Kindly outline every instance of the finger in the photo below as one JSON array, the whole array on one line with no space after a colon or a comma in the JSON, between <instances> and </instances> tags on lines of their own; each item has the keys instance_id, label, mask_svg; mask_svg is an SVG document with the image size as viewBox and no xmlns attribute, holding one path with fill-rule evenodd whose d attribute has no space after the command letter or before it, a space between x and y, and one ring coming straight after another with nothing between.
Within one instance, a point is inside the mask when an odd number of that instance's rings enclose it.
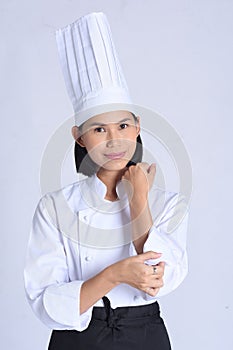
<instances>
[{"instance_id":1,"label":"finger","mask_svg":"<svg viewBox=\"0 0 233 350\"><path fill-rule=\"evenodd\" d=\"M147 281L150 282L150 281L158 279L163 277L164 273L164 269L156 265L150 265L144 264L144 266L142 270L141 268L141 273L146 277L147 275Z\"/></svg>"},{"instance_id":2,"label":"finger","mask_svg":"<svg viewBox=\"0 0 233 350\"><path fill-rule=\"evenodd\" d=\"M152 163L147 170L148 173L151 174L155 174L156 170L156 164L154 163Z\"/></svg>"},{"instance_id":3,"label":"finger","mask_svg":"<svg viewBox=\"0 0 233 350\"><path fill-rule=\"evenodd\" d=\"M153 288L149 287L147 288L146 288L145 292L149 295L153 297L154 296L156 296L157 292L158 294L159 288Z\"/></svg>"},{"instance_id":4,"label":"finger","mask_svg":"<svg viewBox=\"0 0 233 350\"><path fill-rule=\"evenodd\" d=\"M156 279L161 278L164 274L164 268L158 265L151 265L153 266L148 266L150 270L150 275L153 275Z\"/></svg>"},{"instance_id":5,"label":"finger","mask_svg":"<svg viewBox=\"0 0 233 350\"><path fill-rule=\"evenodd\" d=\"M159 288L163 287L164 283L162 278L158 278L160 279L156 279L152 281L151 282L150 287L153 288Z\"/></svg>"},{"instance_id":6,"label":"finger","mask_svg":"<svg viewBox=\"0 0 233 350\"><path fill-rule=\"evenodd\" d=\"M157 164L153 163L149 165L149 164L145 162L142 162L137 164L143 169L141 170L147 171L145 172L149 174L150 172L151 174L154 173L155 173L156 169L156 165Z\"/></svg>"},{"instance_id":7,"label":"finger","mask_svg":"<svg viewBox=\"0 0 233 350\"><path fill-rule=\"evenodd\" d=\"M145 162L140 162L139 164L138 162L133 170L135 169L136 172L138 169L142 170L145 175L147 174L147 169L149 168L149 164Z\"/></svg>"},{"instance_id":8,"label":"finger","mask_svg":"<svg viewBox=\"0 0 233 350\"><path fill-rule=\"evenodd\" d=\"M159 262L157 265L158 268L161 272L161 274L164 274L165 266L165 262Z\"/></svg>"},{"instance_id":9,"label":"finger","mask_svg":"<svg viewBox=\"0 0 233 350\"><path fill-rule=\"evenodd\" d=\"M157 266L158 266L164 269L165 267L165 262L162 261L158 263Z\"/></svg>"},{"instance_id":10,"label":"finger","mask_svg":"<svg viewBox=\"0 0 233 350\"><path fill-rule=\"evenodd\" d=\"M151 296L156 296L160 289L160 287L149 287L145 289L145 292Z\"/></svg>"}]
</instances>

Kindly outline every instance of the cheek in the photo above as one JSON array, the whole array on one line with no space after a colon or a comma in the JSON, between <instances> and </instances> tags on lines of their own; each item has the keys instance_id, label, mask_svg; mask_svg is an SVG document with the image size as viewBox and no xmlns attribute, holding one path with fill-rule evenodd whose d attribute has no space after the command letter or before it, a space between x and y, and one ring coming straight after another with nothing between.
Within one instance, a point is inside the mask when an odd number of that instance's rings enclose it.
<instances>
[{"instance_id":1,"label":"cheek","mask_svg":"<svg viewBox=\"0 0 233 350\"><path fill-rule=\"evenodd\" d=\"M87 135L84 139L85 146L88 151L93 149L94 148L98 146L99 141L94 135L88 134Z\"/></svg>"},{"instance_id":2,"label":"cheek","mask_svg":"<svg viewBox=\"0 0 233 350\"><path fill-rule=\"evenodd\" d=\"M97 150L102 150L100 149L104 148L105 144L104 142L97 139L97 141L95 138L91 138L86 144L86 147L88 151L92 151L95 152Z\"/></svg>"},{"instance_id":3,"label":"cheek","mask_svg":"<svg viewBox=\"0 0 233 350\"><path fill-rule=\"evenodd\" d=\"M132 151L134 149L136 149L136 145L137 143L135 139L134 138L130 138L127 140L125 140L125 145L128 147L126 148Z\"/></svg>"},{"instance_id":4,"label":"cheek","mask_svg":"<svg viewBox=\"0 0 233 350\"><path fill-rule=\"evenodd\" d=\"M103 152L104 144L103 142L100 143L93 140L92 142L88 142L88 144L86 144L86 148L90 157L91 157L93 161L94 161L98 160Z\"/></svg>"}]
</instances>

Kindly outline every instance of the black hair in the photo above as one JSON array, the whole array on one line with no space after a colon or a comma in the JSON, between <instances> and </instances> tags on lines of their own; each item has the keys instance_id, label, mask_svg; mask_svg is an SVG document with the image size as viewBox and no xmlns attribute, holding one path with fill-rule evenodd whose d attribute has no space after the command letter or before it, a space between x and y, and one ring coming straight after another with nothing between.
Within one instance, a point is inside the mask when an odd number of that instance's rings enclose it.
<instances>
[{"instance_id":1,"label":"black hair","mask_svg":"<svg viewBox=\"0 0 233 350\"><path fill-rule=\"evenodd\" d=\"M75 143L74 152L75 164L77 173L80 173L84 175L91 176L96 173L99 168L99 165L98 165L92 160L87 151L85 147L81 147L76 141ZM126 166L131 166L129 165L135 164L142 161L143 149L142 141L140 135L137 136L136 144L136 148L134 154L132 158L127 164ZM133 116L136 124L137 120L136 116L132 113L131 113ZM82 129L82 125L78 128Z\"/></svg>"}]
</instances>

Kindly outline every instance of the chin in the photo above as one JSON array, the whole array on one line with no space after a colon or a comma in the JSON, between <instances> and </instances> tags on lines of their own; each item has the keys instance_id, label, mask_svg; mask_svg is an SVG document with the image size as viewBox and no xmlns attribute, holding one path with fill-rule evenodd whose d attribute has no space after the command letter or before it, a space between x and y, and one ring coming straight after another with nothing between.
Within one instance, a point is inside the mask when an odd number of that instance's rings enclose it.
<instances>
[{"instance_id":1,"label":"chin","mask_svg":"<svg viewBox=\"0 0 233 350\"><path fill-rule=\"evenodd\" d=\"M114 170L123 170L126 166L128 164L129 160L123 159L120 159L116 160L111 160L103 164L101 167L107 170L113 171Z\"/></svg>"}]
</instances>

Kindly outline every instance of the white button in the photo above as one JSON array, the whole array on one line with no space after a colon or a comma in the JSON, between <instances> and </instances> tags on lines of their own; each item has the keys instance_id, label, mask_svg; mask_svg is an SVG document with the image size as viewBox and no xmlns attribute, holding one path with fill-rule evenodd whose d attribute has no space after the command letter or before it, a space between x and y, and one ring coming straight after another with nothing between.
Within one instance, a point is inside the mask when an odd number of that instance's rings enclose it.
<instances>
[{"instance_id":1,"label":"white button","mask_svg":"<svg viewBox=\"0 0 233 350\"><path fill-rule=\"evenodd\" d=\"M90 261L94 258L91 256L86 256L85 259L86 261Z\"/></svg>"},{"instance_id":2,"label":"white button","mask_svg":"<svg viewBox=\"0 0 233 350\"><path fill-rule=\"evenodd\" d=\"M86 220L87 222L88 217L86 214L83 218L85 222Z\"/></svg>"},{"instance_id":3,"label":"white button","mask_svg":"<svg viewBox=\"0 0 233 350\"><path fill-rule=\"evenodd\" d=\"M139 296L135 295L134 298L135 301L139 299Z\"/></svg>"}]
</instances>

